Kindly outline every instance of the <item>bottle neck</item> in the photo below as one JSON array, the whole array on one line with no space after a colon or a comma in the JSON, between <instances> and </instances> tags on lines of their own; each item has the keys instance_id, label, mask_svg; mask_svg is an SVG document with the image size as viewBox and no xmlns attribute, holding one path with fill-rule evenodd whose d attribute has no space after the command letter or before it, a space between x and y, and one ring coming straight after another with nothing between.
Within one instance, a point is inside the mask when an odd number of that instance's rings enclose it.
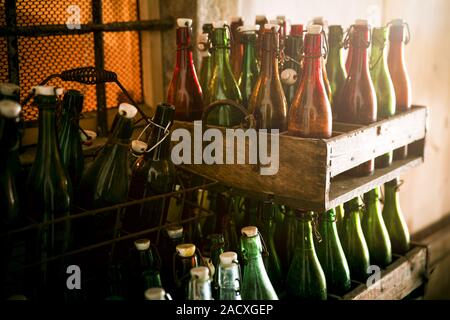
<instances>
[{"instance_id":1,"label":"bottle neck","mask_svg":"<svg viewBox=\"0 0 450 320\"><path fill-rule=\"evenodd\" d=\"M127 118L118 114L116 117L116 120L111 133L108 139L108 144L129 144L129 141L133 131L134 127L133 119Z\"/></svg>"},{"instance_id":2,"label":"bottle neck","mask_svg":"<svg viewBox=\"0 0 450 320\"><path fill-rule=\"evenodd\" d=\"M41 156L55 155L59 153L57 142L56 127L56 108L57 98L54 96L50 97L42 96L37 96L35 99L38 105L39 111L39 129L37 151L37 158Z\"/></svg>"},{"instance_id":3,"label":"bottle neck","mask_svg":"<svg viewBox=\"0 0 450 320\"><path fill-rule=\"evenodd\" d=\"M262 245L261 240L259 235L253 237L249 237L243 236L242 240L242 244L244 253L244 259L249 261L261 259L262 262L262 255L261 257L262 249Z\"/></svg>"},{"instance_id":4,"label":"bottle neck","mask_svg":"<svg viewBox=\"0 0 450 320\"><path fill-rule=\"evenodd\" d=\"M212 42L213 48L213 62L215 67L219 68L219 72L221 75L224 70L226 65L229 65L229 40L225 28L218 28L214 29Z\"/></svg>"},{"instance_id":5,"label":"bottle neck","mask_svg":"<svg viewBox=\"0 0 450 320\"><path fill-rule=\"evenodd\" d=\"M312 219L309 217L304 216L300 216L299 218L298 216L298 233L297 237L298 241L298 248L302 249L303 250L307 250L314 249L314 244L312 230Z\"/></svg>"},{"instance_id":6,"label":"bottle neck","mask_svg":"<svg viewBox=\"0 0 450 320\"><path fill-rule=\"evenodd\" d=\"M370 205L376 205L379 200L379 189L378 187L364 194L364 200L365 204Z\"/></svg>"},{"instance_id":7,"label":"bottle neck","mask_svg":"<svg viewBox=\"0 0 450 320\"><path fill-rule=\"evenodd\" d=\"M380 69L387 73L387 63L385 57L384 51L386 44L386 28L376 28L373 32L371 52L370 59L370 67L373 71L373 69Z\"/></svg>"},{"instance_id":8,"label":"bottle neck","mask_svg":"<svg viewBox=\"0 0 450 320\"><path fill-rule=\"evenodd\" d=\"M349 77L356 77L361 74L365 73L369 74L368 61L369 32L367 27L361 27L357 26L351 34L350 37L350 44L349 55L351 55L351 63L349 71Z\"/></svg>"},{"instance_id":9,"label":"bottle neck","mask_svg":"<svg viewBox=\"0 0 450 320\"><path fill-rule=\"evenodd\" d=\"M179 27L176 31L177 55L176 64L176 68L183 69L187 68L189 66L193 65L193 54L191 44L191 31L189 27Z\"/></svg>"},{"instance_id":10,"label":"bottle neck","mask_svg":"<svg viewBox=\"0 0 450 320\"><path fill-rule=\"evenodd\" d=\"M308 34L305 36L304 51L304 67L302 75L303 82L309 79L314 79L323 83L322 70L322 65L321 61L322 57L321 49L322 45L322 39L320 34L316 35Z\"/></svg>"},{"instance_id":11,"label":"bottle neck","mask_svg":"<svg viewBox=\"0 0 450 320\"><path fill-rule=\"evenodd\" d=\"M278 62L279 38L279 34L274 32L267 32L267 31L263 33L262 51L261 72L261 77L272 78L279 78Z\"/></svg>"},{"instance_id":12,"label":"bottle neck","mask_svg":"<svg viewBox=\"0 0 450 320\"><path fill-rule=\"evenodd\" d=\"M153 126L147 143L150 148L156 145L161 139L165 139L151 151L145 154L147 159L152 159L156 161L169 159L170 155L170 138L168 137L164 138L166 134L165 128L173 121L174 111L172 106L158 106L157 110L153 119L154 122L161 127Z\"/></svg>"},{"instance_id":13,"label":"bottle neck","mask_svg":"<svg viewBox=\"0 0 450 320\"><path fill-rule=\"evenodd\" d=\"M256 61L257 57L256 50L256 34L246 34L242 35L242 41L244 46L243 65L243 70L250 69L252 69L252 66L256 66Z\"/></svg>"},{"instance_id":14,"label":"bottle neck","mask_svg":"<svg viewBox=\"0 0 450 320\"><path fill-rule=\"evenodd\" d=\"M389 182L385 183L385 196L384 194L385 200L385 206L391 205L395 206L399 204L399 190L398 192L399 183L397 179L396 179Z\"/></svg>"}]
</instances>

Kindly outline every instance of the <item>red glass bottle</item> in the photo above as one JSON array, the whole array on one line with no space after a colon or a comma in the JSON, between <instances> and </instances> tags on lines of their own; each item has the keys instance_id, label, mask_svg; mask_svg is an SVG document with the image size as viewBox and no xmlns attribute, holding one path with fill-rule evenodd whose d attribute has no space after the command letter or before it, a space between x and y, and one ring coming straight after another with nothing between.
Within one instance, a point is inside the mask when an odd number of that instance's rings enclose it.
<instances>
[{"instance_id":1,"label":"red glass bottle","mask_svg":"<svg viewBox=\"0 0 450 320\"><path fill-rule=\"evenodd\" d=\"M405 30L406 24L402 19L398 19L391 22L389 29L389 40L390 42L388 54L388 66L394 88L396 99L396 113L400 113L409 110L411 107L411 85L405 62L404 54L405 42ZM407 157L408 150L407 146L394 150L394 159L403 159Z\"/></svg>"},{"instance_id":2,"label":"red glass bottle","mask_svg":"<svg viewBox=\"0 0 450 320\"><path fill-rule=\"evenodd\" d=\"M177 19L177 28L176 33L177 49L176 64L172 79L169 86L167 99L168 103L175 106L175 119L183 121L192 121L201 119L203 108L203 101L202 90L198 80L193 60L193 56L191 44L192 26L192 19Z\"/></svg>"},{"instance_id":3,"label":"red glass bottle","mask_svg":"<svg viewBox=\"0 0 450 320\"><path fill-rule=\"evenodd\" d=\"M234 77L235 79L239 79L241 72L243 60L243 53L244 49L243 44L241 40L241 36L239 31L239 27L243 26L244 24L242 17L232 17L230 26L231 36L231 45L230 60Z\"/></svg>"},{"instance_id":4,"label":"red glass bottle","mask_svg":"<svg viewBox=\"0 0 450 320\"><path fill-rule=\"evenodd\" d=\"M327 138L331 137L332 131L332 113L330 103L325 88L323 80L322 49L322 27L318 25L309 25L307 29L304 42L304 61L301 80L295 96L292 103L289 114L288 128L289 134L297 136L315 138Z\"/></svg>"},{"instance_id":5,"label":"red glass bottle","mask_svg":"<svg viewBox=\"0 0 450 320\"><path fill-rule=\"evenodd\" d=\"M369 27L366 20L357 20L355 24L350 28L354 29L350 32L349 43L349 49L352 55L351 64L347 78L337 99L337 117L338 121L357 124L366 125L377 121L377 104L376 95L371 77L369 72L368 55L368 48L370 44L369 33ZM374 159L362 164L351 171L351 175L369 175L373 173L374 169Z\"/></svg>"},{"instance_id":6,"label":"red glass bottle","mask_svg":"<svg viewBox=\"0 0 450 320\"><path fill-rule=\"evenodd\" d=\"M279 25L266 24L262 39L262 48L263 54L261 64L261 71L250 98L248 110L255 116L257 128L277 129L281 132L287 130L287 103L282 86L279 73L278 59L279 51Z\"/></svg>"}]
</instances>

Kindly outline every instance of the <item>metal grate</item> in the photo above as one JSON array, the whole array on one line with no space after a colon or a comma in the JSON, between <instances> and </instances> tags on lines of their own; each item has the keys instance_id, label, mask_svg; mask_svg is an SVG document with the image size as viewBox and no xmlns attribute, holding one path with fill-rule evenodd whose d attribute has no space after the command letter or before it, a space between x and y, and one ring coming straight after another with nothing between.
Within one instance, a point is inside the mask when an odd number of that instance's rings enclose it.
<instances>
[{"instance_id":1,"label":"metal grate","mask_svg":"<svg viewBox=\"0 0 450 320\"><path fill-rule=\"evenodd\" d=\"M22 99L28 94L30 89L51 74L78 67L95 65L95 52L94 37L92 33L74 35L63 35L39 37L18 36L19 62L19 77ZM120 81L128 90L136 102L143 102L142 89L139 33L135 31L103 33L104 47L104 58L105 68L117 73ZM59 1L55 0L16 0L16 19L18 27L30 27L38 25L64 25L67 21L71 14L67 10L70 5L77 5L80 9L80 24L88 24L93 22L92 10L93 12L92 0ZM103 23L137 21L138 17L137 0L116 1L112 0L102 0ZM85 101L84 112L93 111L97 108L96 86L85 86L74 83L64 83L54 79L48 84L81 90L85 93ZM2 37L0 41L0 82L8 81L8 63L6 38ZM106 85L106 106L110 108L115 107L124 100L117 86ZM25 121L32 121L37 119L38 111L31 105L23 106ZM5 12L5 0L0 0L0 12ZM0 17L0 25L6 25L5 16L3 13Z\"/></svg>"}]
</instances>

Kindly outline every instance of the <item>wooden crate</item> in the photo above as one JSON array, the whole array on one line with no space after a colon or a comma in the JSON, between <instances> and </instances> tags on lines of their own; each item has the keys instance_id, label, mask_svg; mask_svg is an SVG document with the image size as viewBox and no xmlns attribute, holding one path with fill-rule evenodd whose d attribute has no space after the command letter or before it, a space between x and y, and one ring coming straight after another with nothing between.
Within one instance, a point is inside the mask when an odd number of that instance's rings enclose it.
<instances>
[{"instance_id":1,"label":"wooden crate","mask_svg":"<svg viewBox=\"0 0 450 320\"><path fill-rule=\"evenodd\" d=\"M324 211L370 190L375 186L380 185L398 176L408 169L422 163L424 159L424 150L427 127L427 107L413 106L411 110L367 126L339 123L333 123L333 136L328 139L316 139L293 137L281 132L279 139L279 170L276 175L268 176L261 175L257 165L244 164L240 165L216 164L212 165L202 164L192 164L186 165L189 169L217 180L223 184L250 196L259 197L270 195L277 202L297 208L319 211ZM369 160L405 145L409 145L409 156L406 160L395 161L390 167L376 170L372 176L354 178L341 174ZM175 121L174 128L185 128L193 134L194 128L193 123ZM249 146L247 138L244 151L248 154ZM271 139L272 135L268 133L268 138Z\"/></svg>"}]
</instances>

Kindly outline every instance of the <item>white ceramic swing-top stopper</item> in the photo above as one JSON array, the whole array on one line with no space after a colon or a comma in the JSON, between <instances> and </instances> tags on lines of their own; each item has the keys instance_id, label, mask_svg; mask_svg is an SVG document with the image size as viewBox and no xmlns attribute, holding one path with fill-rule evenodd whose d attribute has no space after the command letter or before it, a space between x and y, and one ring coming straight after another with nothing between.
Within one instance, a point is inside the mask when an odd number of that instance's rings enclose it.
<instances>
[{"instance_id":1,"label":"white ceramic swing-top stopper","mask_svg":"<svg viewBox=\"0 0 450 320\"><path fill-rule=\"evenodd\" d=\"M253 237L257 235L258 233L258 228L255 226L248 226L241 229L241 233L247 237Z\"/></svg>"},{"instance_id":2,"label":"white ceramic swing-top stopper","mask_svg":"<svg viewBox=\"0 0 450 320\"><path fill-rule=\"evenodd\" d=\"M138 251L144 251L149 249L150 247L150 240L148 239L139 239L134 242L134 244L135 246Z\"/></svg>"},{"instance_id":3,"label":"white ceramic swing-top stopper","mask_svg":"<svg viewBox=\"0 0 450 320\"><path fill-rule=\"evenodd\" d=\"M180 27L191 27L192 25L193 20L192 19L184 18L180 18L178 19L177 20L177 26Z\"/></svg>"},{"instance_id":4,"label":"white ceramic swing-top stopper","mask_svg":"<svg viewBox=\"0 0 450 320\"><path fill-rule=\"evenodd\" d=\"M130 104L126 103L121 103L119 106L119 113L120 115L129 119L131 119L135 117L137 113L137 108Z\"/></svg>"}]
</instances>

